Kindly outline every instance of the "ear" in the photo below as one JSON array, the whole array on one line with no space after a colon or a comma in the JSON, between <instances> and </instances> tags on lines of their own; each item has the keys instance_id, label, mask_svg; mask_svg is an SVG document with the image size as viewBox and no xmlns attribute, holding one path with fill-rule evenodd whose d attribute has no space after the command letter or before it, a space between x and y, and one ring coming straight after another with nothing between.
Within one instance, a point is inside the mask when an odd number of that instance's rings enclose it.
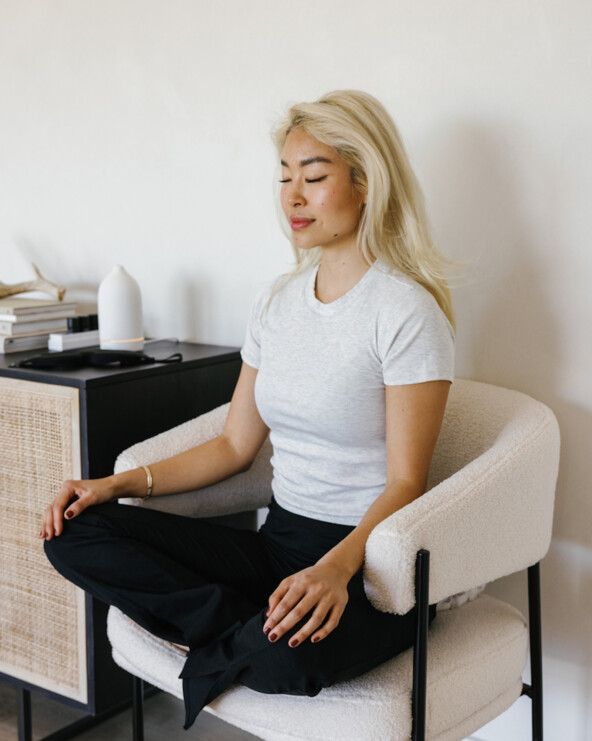
<instances>
[{"instance_id":1,"label":"ear","mask_svg":"<svg viewBox=\"0 0 592 741\"><path fill-rule=\"evenodd\" d=\"M352 183L352 191L355 195L359 197L360 199L359 207L361 208L366 205L367 201L367 186L359 183Z\"/></svg>"},{"instance_id":2,"label":"ear","mask_svg":"<svg viewBox=\"0 0 592 741\"><path fill-rule=\"evenodd\" d=\"M368 188L367 183L366 183L358 185L358 190L362 198L361 205L364 206L367 204L368 192Z\"/></svg>"}]
</instances>

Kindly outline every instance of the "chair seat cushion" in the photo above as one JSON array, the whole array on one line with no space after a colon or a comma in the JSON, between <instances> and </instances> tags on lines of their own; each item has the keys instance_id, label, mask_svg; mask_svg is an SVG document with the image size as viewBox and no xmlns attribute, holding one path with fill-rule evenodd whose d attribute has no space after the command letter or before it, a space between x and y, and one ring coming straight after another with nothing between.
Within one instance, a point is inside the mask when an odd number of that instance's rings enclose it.
<instances>
[{"instance_id":1,"label":"chair seat cushion","mask_svg":"<svg viewBox=\"0 0 592 741\"><path fill-rule=\"evenodd\" d=\"M427 689L427 737L433 741L460 741L509 707L520 694L522 687L521 675L527 660L528 631L523 616L511 605L482 594L475 600L455 609L439 613L430 629ZM236 684L208 706L208 710L223 719L268 741L344 741L348 738L352 741L408 741L411 734L411 709L412 649L354 680L325 689L315 697L280 695L263 695ZM108 631L115 662L127 671L182 699L182 685L178 676L185 660L178 650L138 626L113 607L109 610Z\"/></svg>"}]
</instances>

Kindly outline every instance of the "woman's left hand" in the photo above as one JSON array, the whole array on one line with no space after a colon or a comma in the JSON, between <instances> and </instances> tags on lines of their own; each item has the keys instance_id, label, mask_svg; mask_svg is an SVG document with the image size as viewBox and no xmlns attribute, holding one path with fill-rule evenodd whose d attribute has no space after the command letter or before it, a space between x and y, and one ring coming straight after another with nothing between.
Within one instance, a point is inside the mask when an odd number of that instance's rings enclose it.
<instances>
[{"instance_id":1,"label":"woman's left hand","mask_svg":"<svg viewBox=\"0 0 592 741\"><path fill-rule=\"evenodd\" d=\"M268 617L263 629L273 643L313 611L308 620L290 639L289 645L294 647L300 644L310 636L313 643L320 641L336 628L343 613L348 600L347 586L350 576L336 566L317 563L282 580L276 589L269 597Z\"/></svg>"}]
</instances>

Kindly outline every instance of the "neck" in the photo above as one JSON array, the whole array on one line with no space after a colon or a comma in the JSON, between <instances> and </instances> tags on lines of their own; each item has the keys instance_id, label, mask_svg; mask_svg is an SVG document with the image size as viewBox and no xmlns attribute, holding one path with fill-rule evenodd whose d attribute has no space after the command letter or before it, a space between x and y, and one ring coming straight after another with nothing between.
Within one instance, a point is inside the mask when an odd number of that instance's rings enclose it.
<instances>
[{"instance_id":1,"label":"neck","mask_svg":"<svg viewBox=\"0 0 592 741\"><path fill-rule=\"evenodd\" d=\"M321 259L321 265L326 272L337 273L341 273L350 269L355 269L355 266L362 266L368 267L356 242L340 245L334 245L327 247L321 247L322 252Z\"/></svg>"},{"instance_id":2,"label":"neck","mask_svg":"<svg viewBox=\"0 0 592 741\"><path fill-rule=\"evenodd\" d=\"M323 248L322 256L316 280L316 296L321 302L328 303L337 299L354 287L367 271L369 267L356 246L355 249L337 250L330 248Z\"/></svg>"}]
</instances>

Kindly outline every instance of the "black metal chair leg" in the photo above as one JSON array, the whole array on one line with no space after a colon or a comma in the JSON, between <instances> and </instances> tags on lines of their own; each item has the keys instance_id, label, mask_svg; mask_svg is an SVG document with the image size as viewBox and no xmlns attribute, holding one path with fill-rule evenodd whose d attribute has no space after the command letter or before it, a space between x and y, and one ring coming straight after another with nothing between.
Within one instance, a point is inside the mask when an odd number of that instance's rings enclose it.
<instances>
[{"instance_id":1,"label":"black metal chair leg","mask_svg":"<svg viewBox=\"0 0 592 741\"><path fill-rule=\"evenodd\" d=\"M413 671L412 709L412 741L425 741L426 692L427 682L427 662L429 611L429 551L423 549L418 551L416 559L415 588L417 614L416 619L416 634L414 646Z\"/></svg>"},{"instance_id":2,"label":"black metal chair leg","mask_svg":"<svg viewBox=\"0 0 592 741\"><path fill-rule=\"evenodd\" d=\"M540 574L540 565L538 563L528 568L529 627L530 641L530 656L531 676L530 695L532 702L532 741L543 741L543 694L542 671L542 640L541 617Z\"/></svg>"},{"instance_id":3,"label":"black metal chair leg","mask_svg":"<svg viewBox=\"0 0 592 741\"><path fill-rule=\"evenodd\" d=\"M133 741L144 741L143 711L144 693L143 680L134 676L133 681Z\"/></svg>"},{"instance_id":4,"label":"black metal chair leg","mask_svg":"<svg viewBox=\"0 0 592 741\"><path fill-rule=\"evenodd\" d=\"M18 690L18 741L32 741L32 723L31 700L31 692L28 690L21 687Z\"/></svg>"}]
</instances>

